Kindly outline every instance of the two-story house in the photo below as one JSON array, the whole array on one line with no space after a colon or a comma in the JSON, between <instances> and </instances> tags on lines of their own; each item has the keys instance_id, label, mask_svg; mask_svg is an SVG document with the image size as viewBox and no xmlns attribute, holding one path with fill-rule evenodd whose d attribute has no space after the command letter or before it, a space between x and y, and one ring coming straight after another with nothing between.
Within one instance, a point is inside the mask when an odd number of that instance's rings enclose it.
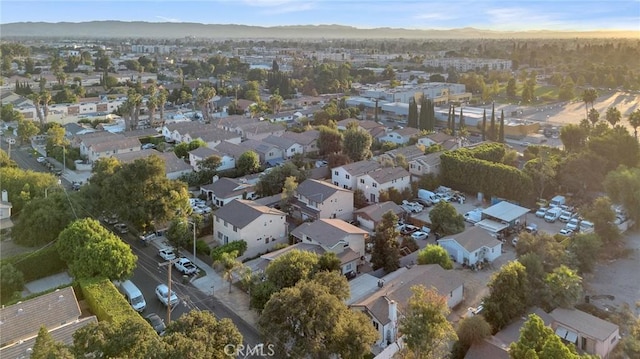
<instances>
[{"instance_id":1,"label":"two-story house","mask_svg":"<svg viewBox=\"0 0 640 359\"><path fill-rule=\"evenodd\" d=\"M90 162L94 162L101 158L111 157L113 155L132 152L136 152L141 150L141 144L137 137L127 137L121 134L115 134L105 131L99 136L83 137L80 143L80 153L87 158Z\"/></svg>"},{"instance_id":2,"label":"two-story house","mask_svg":"<svg viewBox=\"0 0 640 359\"><path fill-rule=\"evenodd\" d=\"M317 141L319 137L319 130L308 130L310 131L299 132L301 133L296 132L288 131L284 133L281 137L293 140L294 141L302 146L304 154L314 154L318 152Z\"/></svg>"},{"instance_id":3,"label":"two-story house","mask_svg":"<svg viewBox=\"0 0 640 359\"><path fill-rule=\"evenodd\" d=\"M208 147L200 147L196 149L189 152L189 163L194 170L195 171L199 171L200 167L199 163L204 160L212 156L217 156L221 159L220 164L216 169L218 171L222 171L235 168L236 165L235 158L221 152L215 149L212 149Z\"/></svg>"},{"instance_id":4,"label":"two-story house","mask_svg":"<svg viewBox=\"0 0 640 359\"><path fill-rule=\"evenodd\" d=\"M262 141L275 146L282 150L284 159L291 159L294 155L299 154L303 154L303 146L292 139L281 136L274 136L272 135L267 137Z\"/></svg>"},{"instance_id":5,"label":"two-story house","mask_svg":"<svg viewBox=\"0 0 640 359\"><path fill-rule=\"evenodd\" d=\"M235 164L242 154L243 154L249 150L244 147L234 143L224 141L216 146L215 151L219 152L219 156L224 157L232 158L235 166Z\"/></svg>"},{"instance_id":6,"label":"two-story house","mask_svg":"<svg viewBox=\"0 0 640 359\"><path fill-rule=\"evenodd\" d=\"M246 140L239 145L247 150L252 150L258 154L260 158L260 163L266 163L271 165L275 165L283 162L283 158L284 154L282 149L275 145L261 141L255 140Z\"/></svg>"},{"instance_id":7,"label":"two-story house","mask_svg":"<svg viewBox=\"0 0 640 359\"><path fill-rule=\"evenodd\" d=\"M357 179L357 188L363 191L365 197L368 201L373 203L378 202L380 195L380 191L394 188L401 192L405 189L410 189L410 173L401 167L382 167L359 176Z\"/></svg>"},{"instance_id":8,"label":"two-story house","mask_svg":"<svg viewBox=\"0 0 640 359\"><path fill-rule=\"evenodd\" d=\"M320 219L316 221L304 223L292 231L291 235L296 238L299 243L312 244L320 246L326 251L335 253L341 261L342 274L347 274L352 272L357 273L358 267L364 263L365 249L365 243L368 236L368 232L352 225L340 219Z\"/></svg>"},{"instance_id":9,"label":"two-story house","mask_svg":"<svg viewBox=\"0 0 640 359\"><path fill-rule=\"evenodd\" d=\"M214 236L222 245L235 241L244 240L247 244L247 250L243 257L252 257L270 250L277 244L287 243L287 230L286 214L276 209L261 205L249 200L245 200L235 199L217 210L214 215Z\"/></svg>"},{"instance_id":10,"label":"two-story house","mask_svg":"<svg viewBox=\"0 0 640 359\"><path fill-rule=\"evenodd\" d=\"M298 185L295 195L295 200L292 205L293 209L293 216L302 220L326 218L337 218L349 221L353 219L354 199L352 191L338 187L330 183L314 179L307 179Z\"/></svg>"},{"instance_id":11,"label":"two-story house","mask_svg":"<svg viewBox=\"0 0 640 359\"><path fill-rule=\"evenodd\" d=\"M368 206L355 210L354 213L356 221L361 228L365 228L370 231L374 231L377 226L382 220L383 216L390 211L396 215L400 219L404 219L407 217L407 213L402 207L391 201L386 201L372 204Z\"/></svg>"},{"instance_id":12,"label":"two-story house","mask_svg":"<svg viewBox=\"0 0 640 359\"><path fill-rule=\"evenodd\" d=\"M214 128L212 129L208 129L204 131L195 131L184 134L182 138L182 142L190 143L194 140L199 139L205 142L209 148L215 148L219 144L224 141L233 143L238 144L241 142L241 137L237 133Z\"/></svg>"},{"instance_id":13,"label":"two-story house","mask_svg":"<svg viewBox=\"0 0 640 359\"><path fill-rule=\"evenodd\" d=\"M342 131L346 130L351 123L355 123L360 130L367 132L371 135L374 139L385 134L385 126L375 121L367 120L360 120L353 118L349 118L339 121L337 124L337 129Z\"/></svg>"},{"instance_id":14,"label":"two-story house","mask_svg":"<svg viewBox=\"0 0 640 359\"><path fill-rule=\"evenodd\" d=\"M408 302L412 295L411 287L421 285L429 289L433 288L446 300L449 308L453 308L462 302L464 291L464 281L459 272L443 269L438 263L428 265L417 265L410 268L402 268L395 272L390 274L378 281L378 285L361 297L352 297L347 302L352 310L363 311L371 320L372 324L378 333L378 338L375 344L383 348L396 341L399 337L399 323L406 311Z\"/></svg>"},{"instance_id":15,"label":"two-story house","mask_svg":"<svg viewBox=\"0 0 640 359\"><path fill-rule=\"evenodd\" d=\"M357 189L357 183L358 185L357 177L380 168L381 166L378 162L371 160L365 160L363 161L356 162L333 168L332 169L332 183L336 186L351 190Z\"/></svg>"},{"instance_id":16,"label":"two-story house","mask_svg":"<svg viewBox=\"0 0 640 359\"><path fill-rule=\"evenodd\" d=\"M438 175L440 171L441 158L442 152L437 152L424 155L420 156L409 161L409 171L412 176L412 179L418 180L420 176L423 176L429 174Z\"/></svg>"},{"instance_id":17,"label":"two-story house","mask_svg":"<svg viewBox=\"0 0 640 359\"><path fill-rule=\"evenodd\" d=\"M261 140L271 135L280 136L285 133L285 127L281 124L277 123L273 123L269 121L262 121L239 125L232 129L241 136L243 140L251 139L254 140Z\"/></svg>"},{"instance_id":18,"label":"two-story house","mask_svg":"<svg viewBox=\"0 0 640 359\"><path fill-rule=\"evenodd\" d=\"M221 207L235 199L248 199L252 200L256 198L255 189L255 185L249 183L243 179L228 178L226 177L219 178L214 175L214 181L210 184L204 185L200 187L201 193L206 194L208 199L217 207Z\"/></svg>"}]
</instances>

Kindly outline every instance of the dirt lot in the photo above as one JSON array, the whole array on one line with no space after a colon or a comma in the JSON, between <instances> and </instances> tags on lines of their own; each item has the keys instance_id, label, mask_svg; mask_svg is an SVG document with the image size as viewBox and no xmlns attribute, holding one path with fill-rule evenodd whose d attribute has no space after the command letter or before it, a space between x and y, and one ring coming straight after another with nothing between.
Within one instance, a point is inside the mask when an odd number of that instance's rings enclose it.
<instances>
[{"instance_id":1,"label":"dirt lot","mask_svg":"<svg viewBox=\"0 0 640 359\"><path fill-rule=\"evenodd\" d=\"M636 230L634 232L628 233L623 237L629 254L626 258L620 259L598 264L595 268L593 273L585 276L584 280L585 290L586 294L591 296L591 303L605 310L615 310L625 303L629 305L630 309L638 316L640 315L640 231Z\"/></svg>"}]
</instances>

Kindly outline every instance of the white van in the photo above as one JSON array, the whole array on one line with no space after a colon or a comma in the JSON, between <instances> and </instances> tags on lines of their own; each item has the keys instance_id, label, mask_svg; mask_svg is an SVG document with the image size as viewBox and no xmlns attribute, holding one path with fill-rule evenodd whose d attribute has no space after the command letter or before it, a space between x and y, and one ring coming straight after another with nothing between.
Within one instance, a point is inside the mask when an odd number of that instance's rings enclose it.
<instances>
[{"instance_id":1,"label":"white van","mask_svg":"<svg viewBox=\"0 0 640 359\"><path fill-rule=\"evenodd\" d=\"M585 233L590 233L594 231L594 224L591 222L583 220L580 224L580 232Z\"/></svg>"},{"instance_id":2,"label":"white van","mask_svg":"<svg viewBox=\"0 0 640 359\"><path fill-rule=\"evenodd\" d=\"M544 221L551 223L555 222L560 216L562 212L562 209L558 207L551 207L546 213L544 217Z\"/></svg>"},{"instance_id":3,"label":"white van","mask_svg":"<svg viewBox=\"0 0 640 359\"><path fill-rule=\"evenodd\" d=\"M423 189L419 189L418 192L418 198L428 201L434 204L441 202L440 201L440 197L439 197L433 192Z\"/></svg>"},{"instance_id":4,"label":"white van","mask_svg":"<svg viewBox=\"0 0 640 359\"><path fill-rule=\"evenodd\" d=\"M134 283L129 280L120 283L118 287L121 292L125 297L134 310L141 312L146 308L146 302L142 293L139 289Z\"/></svg>"}]
</instances>

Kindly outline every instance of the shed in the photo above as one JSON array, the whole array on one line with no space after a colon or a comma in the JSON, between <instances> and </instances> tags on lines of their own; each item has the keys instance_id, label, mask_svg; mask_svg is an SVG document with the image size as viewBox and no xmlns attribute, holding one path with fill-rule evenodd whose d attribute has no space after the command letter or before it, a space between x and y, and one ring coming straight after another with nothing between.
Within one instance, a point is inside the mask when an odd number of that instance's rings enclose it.
<instances>
[{"instance_id":1,"label":"shed","mask_svg":"<svg viewBox=\"0 0 640 359\"><path fill-rule=\"evenodd\" d=\"M511 226L515 225L521 217L525 216L530 210L527 208L522 207L506 201L502 201L486 209L482 213L482 219L489 219L494 221L507 223Z\"/></svg>"}]
</instances>

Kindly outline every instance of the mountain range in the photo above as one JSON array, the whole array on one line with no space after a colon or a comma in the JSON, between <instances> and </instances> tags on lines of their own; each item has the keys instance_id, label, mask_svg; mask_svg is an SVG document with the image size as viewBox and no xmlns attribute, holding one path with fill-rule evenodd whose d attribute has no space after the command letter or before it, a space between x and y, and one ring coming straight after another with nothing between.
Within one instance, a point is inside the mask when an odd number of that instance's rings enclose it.
<instances>
[{"instance_id":1,"label":"mountain range","mask_svg":"<svg viewBox=\"0 0 640 359\"><path fill-rule=\"evenodd\" d=\"M75 23L67 22L54 23L40 22L24 22L0 24L0 35L5 38L14 38L19 37L79 39L83 38L153 38L176 39L183 38L222 39L343 39L347 38L360 39L390 39L394 38L421 39L518 38L615 38L629 37L638 38L640 34L627 31L591 31L587 32L571 31L525 31L509 32L466 28L443 30L427 30L392 28L379 28L367 29L338 25L310 25L265 27L229 24L202 24L198 23L97 21Z\"/></svg>"}]
</instances>

